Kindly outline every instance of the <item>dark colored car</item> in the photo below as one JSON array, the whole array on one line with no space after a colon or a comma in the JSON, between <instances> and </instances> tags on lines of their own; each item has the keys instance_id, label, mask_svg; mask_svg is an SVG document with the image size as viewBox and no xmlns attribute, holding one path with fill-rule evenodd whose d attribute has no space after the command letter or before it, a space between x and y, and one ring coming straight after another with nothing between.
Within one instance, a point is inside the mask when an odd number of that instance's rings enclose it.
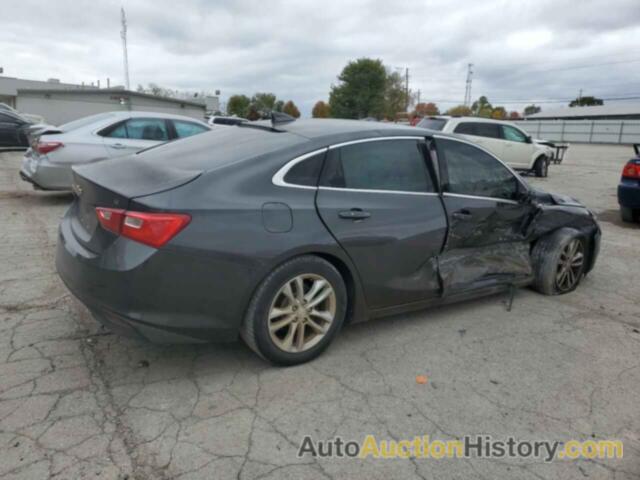
<instances>
[{"instance_id":1,"label":"dark colored car","mask_svg":"<svg viewBox=\"0 0 640 480\"><path fill-rule=\"evenodd\" d=\"M573 290L594 265L599 249L600 229L590 211L572 199L534 191L522 179L493 155L465 140L412 127L343 120L302 120L285 124L249 123L176 141L121 159L74 168L76 199L60 223L56 268L69 289L90 308L96 318L114 330L159 342L232 341L240 336L260 355L277 364L296 364L312 359L325 349L346 321L357 321L500 292L513 286L531 285L543 294L561 294Z\"/></svg>"},{"instance_id":2,"label":"dark colored car","mask_svg":"<svg viewBox=\"0 0 640 480\"><path fill-rule=\"evenodd\" d=\"M621 179L618 188L618 201L620 208L622 220L626 222L632 222L637 219L640 212L640 144L634 146L636 157L629 160L623 169Z\"/></svg>"},{"instance_id":3,"label":"dark colored car","mask_svg":"<svg viewBox=\"0 0 640 480\"><path fill-rule=\"evenodd\" d=\"M29 136L28 138L29 128L33 126L30 122L19 115L9 111L4 110L0 110L0 150L28 149L29 145Z\"/></svg>"}]
</instances>

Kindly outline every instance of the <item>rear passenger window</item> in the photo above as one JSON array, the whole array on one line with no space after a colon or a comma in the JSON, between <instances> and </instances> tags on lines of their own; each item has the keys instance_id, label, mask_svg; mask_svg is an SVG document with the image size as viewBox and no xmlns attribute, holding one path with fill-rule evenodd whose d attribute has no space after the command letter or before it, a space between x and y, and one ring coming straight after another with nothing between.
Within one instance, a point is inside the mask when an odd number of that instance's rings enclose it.
<instances>
[{"instance_id":1,"label":"rear passenger window","mask_svg":"<svg viewBox=\"0 0 640 480\"><path fill-rule=\"evenodd\" d=\"M434 192L434 187L426 168L425 161L420 142L416 140L386 140L366 142L350 145L331 150L321 184L328 187L369 190L381 190L407 192Z\"/></svg>"},{"instance_id":2,"label":"rear passenger window","mask_svg":"<svg viewBox=\"0 0 640 480\"><path fill-rule=\"evenodd\" d=\"M465 122L460 124L454 129L454 133L478 136L489 138L501 138L500 125L486 122Z\"/></svg>"},{"instance_id":3,"label":"rear passenger window","mask_svg":"<svg viewBox=\"0 0 640 480\"><path fill-rule=\"evenodd\" d=\"M163 119L149 119L135 118L127 121L126 123L128 138L131 139L137 139L159 141L167 141L169 137L165 122Z\"/></svg>"},{"instance_id":4,"label":"rear passenger window","mask_svg":"<svg viewBox=\"0 0 640 480\"><path fill-rule=\"evenodd\" d=\"M284 181L289 184L307 186L317 186L318 182L318 178L321 170L325 153L324 151L303 160L293 165L286 174L284 178Z\"/></svg>"}]
</instances>

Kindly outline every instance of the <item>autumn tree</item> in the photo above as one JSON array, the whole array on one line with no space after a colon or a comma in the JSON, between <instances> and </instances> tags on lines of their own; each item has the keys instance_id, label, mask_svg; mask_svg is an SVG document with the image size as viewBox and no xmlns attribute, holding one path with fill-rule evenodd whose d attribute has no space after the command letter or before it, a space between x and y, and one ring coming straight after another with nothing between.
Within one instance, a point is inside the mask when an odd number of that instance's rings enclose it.
<instances>
[{"instance_id":1,"label":"autumn tree","mask_svg":"<svg viewBox=\"0 0 640 480\"><path fill-rule=\"evenodd\" d=\"M446 115L455 116L470 116L472 113L472 109L465 105L459 105L448 109L445 113Z\"/></svg>"},{"instance_id":2,"label":"autumn tree","mask_svg":"<svg viewBox=\"0 0 640 480\"><path fill-rule=\"evenodd\" d=\"M592 106L603 105L604 103L602 99L597 98L593 96L581 96L570 102L569 107L582 106Z\"/></svg>"},{"instance_id":3,"label":"autumn tree","mask_svg":"<svg viewBox=\"0 0 640 480\"><path fill-rule=\"evenodd\" d=\"M312 114L313 118L326 118L330 117L331 112L330 107L325 101L319 100L314 106L312 110Z\"/></svg>"},{"instance_id":4,"label":"autumn tree","mask_svg":"<svg viewBox=\"0 0 640 480\"><path fill-rule=\"evenodd\" d=\"M526 107L525 106L524 112L524 116L527 116L535 114L540 112L541 111L541 107L533 104Z\"/></svg>"},{"instance_id":5,"label":"autumn tree","mask_svg":"<svg viewBox=\"0 0 640 480\"><path fill-rule=\"evenodd\" d=\"M243 117L247 116L249 107L252 101L245 95L232 95L229 99L227 103L227 114L234 115L239 117Z\"/></svg>"},{"instance_id":6,"label":"autumn tree","mask_svg":"<svg viewBox=\"0 0 640 480\"><path fill-rule=\"evenodd\" d=\"M283 107L282 112L287 114L295 118L299 118L300 116L300 112L299 110L292 100L290 100L285 103Z\"/></svg>"},{"instance_id":7,"label":"autumn tree","mask_svg":"<svg viewBox=\"0 0 640 480\"><path fill-rule=\"evenodd\" d=\"M509 113L509 119L512 120L516 120L521 119L521 118L520 114L516 111L512 111L510 112Z\"/></svg>"},{"instance_id":8,"label":"autumn tree","mask_svg":"<svg viewBox=\"0 0 640 480\"><path fill-rule=\"evenodd\" d=\"M491 118L496 119L502 120L507 118L507 113L504 107L500 106L493 108L492 112L491 113Z\"/></svg>"},{"instance_id":9,"label":"autumn tree","mask_svg":"<svg viewBox=\"0 0 640 480\"><path fill-rule=\"evenodd\" d=\"M255 121L261 119L261 114L256 104L252 103L251 103L247 109L246 118L251 121Z\"/></svg>"},{"instance_id":10,"label":"autumn tree","mask_svg":"<svg viewBox=\"0 0 640 480\"><path fill-rule=\"evenodd\" d=\"M435 103L430 102L428 103L418 103L415 107L415 112L414 110L415 115L423 117L426 116L432 116L439 115L440 113L439 109Z\"/></svg>"}]
</instances>

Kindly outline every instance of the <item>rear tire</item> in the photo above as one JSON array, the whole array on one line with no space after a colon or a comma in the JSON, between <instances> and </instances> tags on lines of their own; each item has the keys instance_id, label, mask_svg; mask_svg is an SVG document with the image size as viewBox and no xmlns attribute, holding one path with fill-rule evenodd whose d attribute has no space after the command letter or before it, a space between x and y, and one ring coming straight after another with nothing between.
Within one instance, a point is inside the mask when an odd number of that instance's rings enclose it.
<instances>
[{"instance_id":1,"label":"rear tire","mask_svg":"<svg viewBox=\"0 0 640 480\"><path fill-rule=\"evenodd\" d=\"M621 206L620 208L621 218L623 222L634 222L635 219L634 210L630 208Z\"/></svg>"},{"instance_id":2,"label":"rear tire","mask_svg":"<svg viewBox=\"0 0 640 480\"><path fill-rule=\"evenodd\" d=\"M344 281L337 269L329 262L316 256L308 255L292 259L273 270L263 281L255 293L248 307L240 333L241 337L249 347L261 357L277 365L295 365L309 361L318 356L324 351L335 337L343 324L347 308L347 293Z\"/></svg>"},{"instance_id":3,"label":"rear tire","mask_svg":"<svg viewBox=\"0 0 640 480\"><path fill-rule=\"evenodd\" d=\"M533 288L544 295L557 295L571 292L578 286L584 275L587 259L586 242L584 236L574 229L562 228L551 233L539 239L533 248L532 257L534 276Z\"/></svg>"},{"instance_id":4,"label":"rear tire","mask_svg":"<svg viewBox=\"0 0 640 480\"><path fill-rule=\"evenodd\" d=\"M542 156L537 159L534 166L534 172L537 177L543 178L548 176L548 168L549 162L546 157Z\"/></svg>"}]
</instances>

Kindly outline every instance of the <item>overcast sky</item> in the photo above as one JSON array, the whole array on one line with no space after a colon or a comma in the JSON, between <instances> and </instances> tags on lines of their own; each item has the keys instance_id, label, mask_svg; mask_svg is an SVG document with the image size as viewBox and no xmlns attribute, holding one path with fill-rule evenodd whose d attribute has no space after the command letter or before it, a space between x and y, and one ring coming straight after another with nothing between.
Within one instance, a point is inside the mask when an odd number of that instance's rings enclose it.
<instances>
[{"instance_id":1,"label":"overcast sky","mask_svg":"<svg viewBox=\"0 0 640 480\"><path fill-rule=\"evenodd\" d=\"M306 116L316 100L327 100L331 85L347 61L365 56L379 58L390 68L409 69L411 90L420 90L422 101L436 101L442 108L463 102L467 64L474 63L472 98L485 94L494 103L506 104L508 108L522 110L525 104L514 101L574 99L581 87L584 95L608 97L640 95L640 0L425 1L355 0L276 1L240 0L69 1L2 0L2 20L0 24L0 64L7 76L34 79L58 78L66 82L91 82L100 79L103 87L108 76L113 84L124 84L120 32L120 6L125 6L128 22L129 59L131 86L153 82L166 87L189 90L221 90L223 102L232 94L268 91L285 100L292 99ZM559 105L543 102L543 110Z\"/></svg>"}]
</instances>

